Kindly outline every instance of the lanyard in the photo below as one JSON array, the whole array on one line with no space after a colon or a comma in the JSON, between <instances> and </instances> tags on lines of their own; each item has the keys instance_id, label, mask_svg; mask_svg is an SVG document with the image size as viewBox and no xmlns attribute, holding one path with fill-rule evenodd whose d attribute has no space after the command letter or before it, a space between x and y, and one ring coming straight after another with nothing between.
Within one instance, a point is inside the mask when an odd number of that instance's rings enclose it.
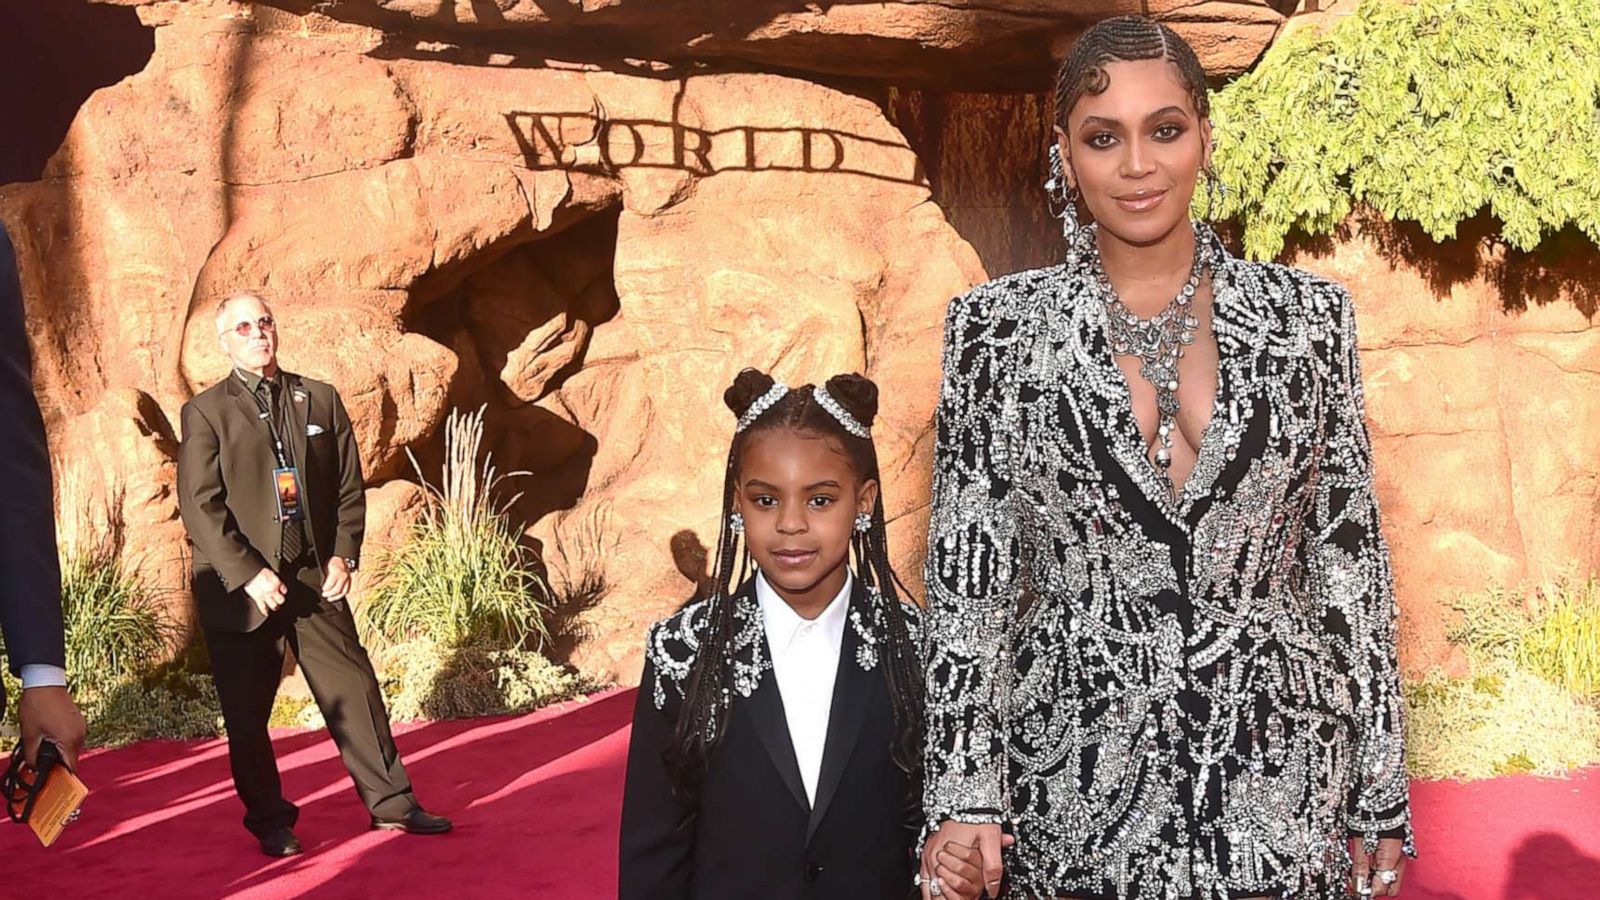
<instances>
[{"instance_id":1,"label":"lanyard","mask_svg":"<svg viewBox=\"0 0 1600 900\"><path fill-rule=\"evenodd\" d=\"M286 413L281 393L277 405L278 415L273 415L270 403L272 388L270 383L264 380L259 383L265 386L269 398L263 398L259 391L253 390L249 393L261 412L261 417L266 423L279 468L288 468L290 464L287 457L287 452L281 436L283 430L278 427L280 423L274 421Z\"/></svg>"}]
</instances>

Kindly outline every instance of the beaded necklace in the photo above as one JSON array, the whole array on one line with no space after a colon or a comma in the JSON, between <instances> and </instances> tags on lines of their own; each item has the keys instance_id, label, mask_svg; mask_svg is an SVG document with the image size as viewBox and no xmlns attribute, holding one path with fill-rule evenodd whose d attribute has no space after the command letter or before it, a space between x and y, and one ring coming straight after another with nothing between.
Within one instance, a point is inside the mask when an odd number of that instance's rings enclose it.
<instances>
[{"instance_id":1,"label":"beaded necklace","mask_svg":"<svg viewBox=\"0 0 1600 900\"><path fill-rule=\"evenodd\" d=\"M1188 279L1172 301L1150 318L1141 318L1129 309L1119 297L1106 274L1091 233L1089 237L1092 270L1102 301L1106 304L1108 339L1115 355L1136 356L1140 361L1139 372L1156 390L1158 416L1156 446L1153 460L1169 491L1176 493L1169 472L1172 459L1173 436L1178 411L1179 361L1187 347L1195 343L1198 320L1193 314L1194 297L1204 271L1210 263L1209 243L1196 228L1195 251Z\"/></svg>"}]
</instances>

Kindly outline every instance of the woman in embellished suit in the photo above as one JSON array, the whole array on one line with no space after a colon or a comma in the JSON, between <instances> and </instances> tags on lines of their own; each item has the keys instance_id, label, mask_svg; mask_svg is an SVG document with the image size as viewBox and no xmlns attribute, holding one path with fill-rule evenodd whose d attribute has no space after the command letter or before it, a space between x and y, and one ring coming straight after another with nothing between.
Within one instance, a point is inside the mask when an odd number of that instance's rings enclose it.
<instances>
[{"instance_id":1,"label":"woman in embellished suit","mask_svg":"<svg viewBox=\"0 0 1600 900\"><path fill-rule=\"evenodd\" d=\"M1085 33L1064 63L1058 83L1053 180L1070 244L1066 264L992 280L953 302L948 314L929 543L924 876L947 841L981 848L990 895L1055 898L1320 898L1397 895L1404 857L1412 854L1392 580L1375 498L1351 300L1341 285L1293 268L1237 260L1187 210L1212 151L1204 74L1193 52L1173 31L1139 16L1108 20Z\"/></svg>"}]
</instances>

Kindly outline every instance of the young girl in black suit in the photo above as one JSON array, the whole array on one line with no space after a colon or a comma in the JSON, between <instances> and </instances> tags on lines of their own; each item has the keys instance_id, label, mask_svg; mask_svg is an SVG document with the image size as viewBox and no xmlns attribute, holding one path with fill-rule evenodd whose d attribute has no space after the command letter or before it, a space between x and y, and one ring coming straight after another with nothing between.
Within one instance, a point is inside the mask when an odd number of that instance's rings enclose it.
<instances>
[{"instance_id":1,"label":"young girl in black suit","mask_svg":"<svg viewBox=\"0 0 1600 900\"><path fill-rule=\"evenodd\" d=\"M922 688L917 609L902 601L888 559L877 456L869 431L877 410L877 387L858 375L837 375L822 386L785 387L763 373L746 369L724 395L738 422L728 461L714 593L651 628L630 745L622 821L619 896L625 900L789 898L903 898L920 893L913 851L919 822ZM936 891L947 898L977 896L978 860L949 854Z\"/></svg>"}]
</instances>

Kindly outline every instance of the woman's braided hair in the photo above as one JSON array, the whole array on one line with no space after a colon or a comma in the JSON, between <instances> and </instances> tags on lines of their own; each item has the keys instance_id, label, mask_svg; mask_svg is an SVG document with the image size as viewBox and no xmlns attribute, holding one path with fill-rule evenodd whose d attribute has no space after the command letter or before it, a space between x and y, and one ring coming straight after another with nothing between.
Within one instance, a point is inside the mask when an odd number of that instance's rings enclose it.
<instances>
[{"instance_id":1,"label":"woman's braided hair","mask_svg":"<svg viewBox=\"0 0 1600 900\"><path fill-rule=\"evenodd\" d=\"M732 693L732 676L729 656L735 630L734 595L751 574L750 556L729 524L737 488L741 452L752 434L784 428L836 438L860 479L882 481L873 440L853 435L816 400L812 384L792 389L732 439L725 476L721 522L709 622L685 684L683 703L665 758L678 797L693 809L701 780L725 729ZM883 596L887 611L880 659L893 710L894 742L890 749L892 759L909 777L908 803L920 806L923 685L919 656L900 597L909 593L891 568L887 550L884 504L881 489L871 514L871 528L853 535L852 554L856 577ZM836 375L825 383L826 392L858 422L870 428L879 408L876 384L860 375ZM725 404L740 418L775 385L774 379L756 369L744 369L724 394Z\"/></svg>"},{"instance_id":2,"label":"woman's braided hair","mask_svg":"<svg viewBox=\"0 0 1600 900\"><path fill-rule=\"evenodd\" d=\"M1088 29L1073 45L1058 71L1055 90L1055 124L1065 132L1069 113L1084 94L1101 94L1109 87L1109 77L1104 66L1111 62L1156 59L1165 59L1175 66L1181 84L1188 90L1196 112L1202 119L1210 114L1205 71L1191 46L1168 26L1143 16L1131 15L1103 20Z\"/></svg>"}]
</instances>

